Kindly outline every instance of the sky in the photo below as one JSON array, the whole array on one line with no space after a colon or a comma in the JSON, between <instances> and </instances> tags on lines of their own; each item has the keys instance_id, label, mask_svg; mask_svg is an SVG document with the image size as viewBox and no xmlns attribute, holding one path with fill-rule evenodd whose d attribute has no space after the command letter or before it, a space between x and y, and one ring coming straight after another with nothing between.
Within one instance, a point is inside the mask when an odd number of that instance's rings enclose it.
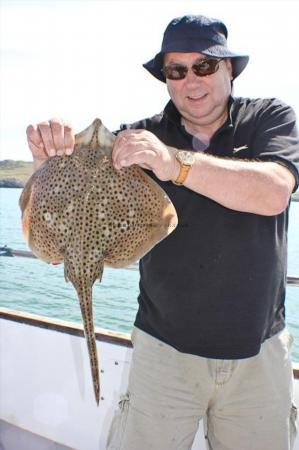
<instances>
[{"instance_id":1,"label":"sky","mask_svg":"<svg viewBox=\"0 0 299 450\"><path fill-rule=\"evenodd\" d=\"M234 82L234 92L235 96L256 97L277 97L292 106L299 118L299 34L298 30L299 0L192 0L133 0L0 0L0 159L32 160L27 144L25 131L28 124L35 123L55 117L60 117L72 123L76 132L83 130L98 116L108 129L115 130L122 123L128 123L161 112L169 98L165 85L153 77L141 66L160 50L163 33L168 23L175 17L187 14L201 14L222 19L228 28L228 45L231 51L250 55L249 66Z\"/></svg>"}]
</instances>

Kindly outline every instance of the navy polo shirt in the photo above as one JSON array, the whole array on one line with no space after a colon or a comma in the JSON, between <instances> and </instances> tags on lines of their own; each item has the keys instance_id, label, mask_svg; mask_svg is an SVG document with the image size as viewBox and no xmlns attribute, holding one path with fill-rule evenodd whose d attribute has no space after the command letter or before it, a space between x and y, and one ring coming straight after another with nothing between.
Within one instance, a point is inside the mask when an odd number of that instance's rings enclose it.
<instances>
[{"instance_id":1,"label":"navy polo shirt","mask_svg":"<svg viewBox=\"0 0 299 450\"><path fill-rule=\"evenodd\" d=\"M177 228L140 260L140 293L138 298L139 306L135 325L142 330L183 352L211 358L233 359L250 357L258 353L262 342L285 327L285 293L286 285L288 209L276 216L265 216L231 210L187 188L158 180L151 171L147 171L166 192L177 210L179 222ZM294 175L298 186L299 147L294 113L290 107L275 99L230 98L228 120L213 136L207 149L196 137L189 134L181 124L180 115L170 100L163 113L121 128L147 129L152 132L166 144L178 148L205 152L216 156L250 160L275 161L285 164Z\"/></svg>"}]
</instances>

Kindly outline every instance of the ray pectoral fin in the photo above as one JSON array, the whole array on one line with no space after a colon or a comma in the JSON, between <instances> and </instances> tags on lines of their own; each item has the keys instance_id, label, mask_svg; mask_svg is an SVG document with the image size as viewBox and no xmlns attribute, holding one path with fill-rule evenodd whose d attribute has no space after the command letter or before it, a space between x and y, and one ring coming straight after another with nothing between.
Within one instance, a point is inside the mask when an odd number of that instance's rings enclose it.
<instances>
[{"instance_id":1,"label":"ray pectoral fin","mask_svg":"<svg viewBox=\"0 0 299 450\"><path fill-rule=\"evenodd\" d=\"M21 209L22 213L22 228L23 234L27 242L29 242L30 230L30 225L32 205L32 201L33 199L32 194L34 186L34 183L37 177L37 173L33 173L29 179L26 184L26 186L23 190L19 199L19 205Z\"/></svg>"},{"instance_id":2,"label":"ray pectoral fin","mask_svg":"<svg viewBox=\"0 0 299 450\"><path fill-rule=\"evenodd\" d=\"M34 185L34 183L38 177L38 175L40 171L36 171L38 172L33 173L27 182L25 187L23 190L19 199L19 205L21 209L22 213L24 213L24 211L28 205L30 201L31 196Z\"/></svg>"},{"instance_id":3,"label":"ray pectoral fin","mask_svg":"<svg viewBox=\"0 0 299 450\"><path fill-rule=\"evenodd\" d=\"M98 279L100 283L102 280L103 273L104 267L104 259L102 259L98 262L94 277L94 281Z\"/></svg>"}]
</instances>

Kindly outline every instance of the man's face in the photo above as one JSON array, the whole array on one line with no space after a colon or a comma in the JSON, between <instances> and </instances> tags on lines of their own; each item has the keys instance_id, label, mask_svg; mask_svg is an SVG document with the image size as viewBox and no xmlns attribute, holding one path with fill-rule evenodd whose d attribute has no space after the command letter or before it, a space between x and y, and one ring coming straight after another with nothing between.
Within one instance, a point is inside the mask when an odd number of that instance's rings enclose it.
<instances>
[{"instance_id":1,"label":"man's face","mask_svg":"<svg viewBox=\"0 0 299 450\"><path fill-rule=\"evenodd\" d=\"M221 118L227 115L227 102L231 91L232 69L231 63L228 59L220 61L218 70L213 74L202 77L196 76L191 69L192 65L202 59L209 58L199 53L166 53L164 59L164 65L175 64L181 64L190 67L185 78L181 80L166 80L168 91L172 100L184 119L185 123L199 128L208 126L215 127Z\"/></svg>"}]
</instances>

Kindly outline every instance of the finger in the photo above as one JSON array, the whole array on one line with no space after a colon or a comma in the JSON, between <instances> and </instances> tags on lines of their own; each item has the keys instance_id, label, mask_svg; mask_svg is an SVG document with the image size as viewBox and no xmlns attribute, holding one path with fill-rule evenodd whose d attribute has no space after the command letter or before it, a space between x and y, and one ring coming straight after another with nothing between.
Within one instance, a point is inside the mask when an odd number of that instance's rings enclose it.
<instances>
[{"instance_id":1,"label":"finger","mask_svg":"<svg viewBox=\"0 0 299 450\"><path fill-rule=\"evenodd\" d=\"M118 169L124 165L120 162L128 156L126 155L133 153L144 150L149 147L152 141L152 134L144 130L124 130L118 134L114 146L112 153L112 158L114 167Z\"/></svg>"},{"instance_id":2,"label":"finger","mask_svg":"<svg viewBox=\"0 0 299 450\"><path fill-rule=\"evenodd\" d=\"M116 157L123 147L131 145L135 145L135 144L144 142L145 141L144 137L140 136L141 133L145 132L145 130L123 130L117 134L113 151Z\"/></svg>"},{"instance_id":3,"label":"finger","mask_svg":"<svg viewBox=\"0 0 299 450\"><path fill-rule=\"evenodd\" d=\"M29 145L31 150L34 161L37 160L43 161L47 159L49 157L43 145L44 144L42 144L38 146L31 142Z\"/></svg>"},{"instance_id":4,"label":"finger","mask_svg":"<svg viewBox=\"0 0 299 450\"><path fill-rule=\"evenodd\" d=\"M54 118L49 121L51 129L52 137L54 145L57 155L61 156L65 154L64 135L64 125L62 120L60 119Z\"/></svg>"},{"instance_id":5,"label":"finger","mask_svg":"<svg viewBox=\"0 0 299 450\"><path fill-rule=\"evenodd\" d=\"M64 145L66 154L68 155L72 154L73 150L74 150L75 140L74 130L70 124L65 122L64 125Z\"/></svg>"},{"instance_id":6,"label":"finger","mask_svg":"<svg viewBox=\"0 0 299 450\"><path fill-rule=\"evenodd\" d=\"M26 131L27 139L29 144L33 143L33 144L37 146L42 145L42 139L39 131L38 130L36 125L34 125L30 124L27 128Z\"/></svg>"},{"instance_id":7,"label":"finger","mask_svg":"<svg viewBox=\"0 0 299 450\"><path fill-rule=\"evenodd\" d=\"M145 133L147 134L149 133L148 130L142 129L126 129L119 132L118 135L127 136L136 134L141 134Z\"/></svg>"},{"instance_id":8,"label":"finger","mask_svg":"<svg viewBox=\"0 0 299 450\"><path fill-rule=\"evenodd\" d=\"M140 162L139 167L140 167L144 169L151 170L152 170L152 167L150 165L143 163L142 165Z\"/></svg>"},{"instance_id":9,"label":"finger","mask_svg":"<svg viewBox=\"0 0 299 450\"><path fill-rule=\"evenodd\" d=\"M122 155L122 159L119 159L121 160L117 162L117 168L120 169L124 167L128 167L132 165L136 164L140 166L146 166L146 168L153 169L154 157L154 155L152 151L148 150L140 150L142 151L131 153L126 154L128 155Z\"/></svg>"},{"instance_id":10,"label":"finger","mask_svg":"<svg viewBox=\"0 0 299 450\"><path fill-rule=\"evenodd\" d=\"M29 125L26 130L27 140L30 149L34 158L38 158L47 156L47 154L44 147L40 133L38 130L36 125Z\"/></svg>"},{"instance_id":11,"label":"finger","mask_svg":"<svg viewBox=\"0 0 299 450\"><path fill-rule=\"evenodd\" d=\"M128 159L130 155L132 156L136 151L140 151L140 148L138 148L133 144L120 140L119 142L119 146L116 147L116 151L114 155L113 156L113 164L115 168L120 169L125 166L124 162Z\"/></svg>"},{"instance_id":12,"label":"finger","mask_svg":"<svg viewBox=\"0 0 299 450\"><path fill-rule=\"evenodd\" d=\"M127 166L134 164L141 164L142 162L141 160L142 156L147 159L153 157L153 153L151 150L147 150L145 145L140 145L140 142L133 142L125 140L125 142L123 137L119 142L119 146L116 149L113 159L113 164L116 169L120 169ZM135 155L137 159L135 160Z\"/></svg>"},{"instance_id":13,"label":"finger","mask_svg":"<svg viewBox=\"0 0 299 450\"><path fill-rule=\"evenodd\" d=\"M54 156L56 155L56 151L53 139L51 127L49 122L45 121L38 124L38 129L41 135L42 140L46 151L49 156Z\"/></svg>"},{"instance_id":14,"label":"finger","mask_svg":"<svg viewBox=\"0 0 299 450\"><path fill-rule=\"evenodd\" d=\"M114 164L116 164L119 159L120 155L125 152L128 146L128 142L125 137L121 134L117 135L113 148L112 153L112 159Z\"/></svg>"}]
</instances>

